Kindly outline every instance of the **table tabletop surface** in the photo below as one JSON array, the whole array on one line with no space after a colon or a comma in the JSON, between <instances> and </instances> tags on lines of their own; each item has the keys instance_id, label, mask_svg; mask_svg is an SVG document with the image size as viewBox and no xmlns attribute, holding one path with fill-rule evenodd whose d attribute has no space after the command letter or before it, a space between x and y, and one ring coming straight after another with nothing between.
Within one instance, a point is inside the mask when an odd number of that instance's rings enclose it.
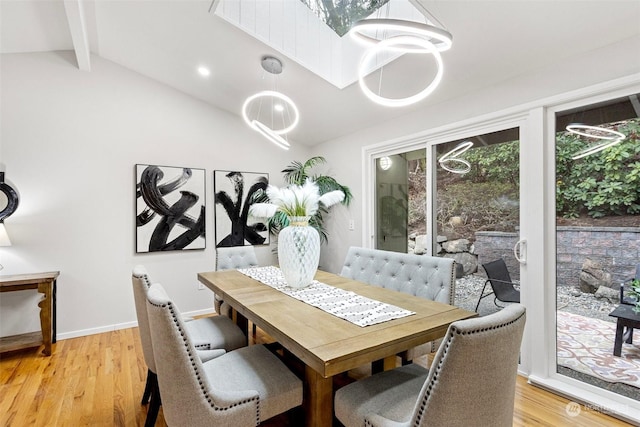
<instances>
[{"instance_id":1,"label":"table tabletop surface","mask_svg":"<svg viewBox=\"0 0 640 427\"><path fill-rule=\"evenodd\" d=\"M305 363L325 378L401 352L443 336L451 322L477 316L475 312L470 311L391 290L369 285L319 270L315 278L323 283L354 292L365 297L397 306L417 313L410 316L365 327L361 327L286 295L235 270L224 271L198 273L198 279L212 290L242 315L257 325Z\"/></svg>"},{"instance_id":2,"label":"table tabletop surface","mask_svg":"<svg viewBox=\"0 0 640 427\"><path fill-rule=\"evenodd\" d=\"M613 310L609 315L613 317L622 318L631 320L640 321L640 314L633 311L634 306L627 304L621 304Z\"/></svg>"},{"instance_id":3,"label":"table tabletop surface","mask_svg":"<svg viewBox=\"0 0 640 427\"><path fill-rule=\"evenodd\" d=\"M60 272L58 271L52 271L50 272L32 273L9 275L0 275L0 286L4 287L7 286L15 286L25 284L32 284L42 282L47 282L55 280L59 276Z\"/></svg>"}]
</instances>

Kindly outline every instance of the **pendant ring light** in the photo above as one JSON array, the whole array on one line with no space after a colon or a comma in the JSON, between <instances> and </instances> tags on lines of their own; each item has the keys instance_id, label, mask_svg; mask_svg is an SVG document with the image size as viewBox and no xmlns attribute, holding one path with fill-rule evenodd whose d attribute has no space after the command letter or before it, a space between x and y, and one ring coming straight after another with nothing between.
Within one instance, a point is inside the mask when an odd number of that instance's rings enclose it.
<instances>
[{"instance_id":1,"label":"pendant ring light","mask_svg":"<svg viewBox=\"0 0 640 427\"><path fill-rule=\"evenodd\" d=\"M566 130L574 134L597 139L603 142L588 147L575 153L572 157L573 161L598 152L617 144L626 138L626 137L623 133L602 127L580 124L573 123L566 126Z\"/></svg>"},{"instance_id":2,"label":"pendant ring light","mask_svg":"<svg viewBox=\"0 0 640 427\"><path fill-rule=\"evenodd\" d=\"M588 125L572 123L566 126L566 130L572 133L583 136L600 139L609 140L624 139L625 135L623 133L615 131L614 130L601 127Z\"/></svg>"},{"instance_id":3,"label":"pendant ring light","mask_svg":"<svg viewBox=\"0 0 640 427\"><path fill-rule=\"evenodd\" d=\"M474 145L472 141L466 141L459 144L451 150L440 157L438 161L442 168L450 172L460 174L466 174L471 170L471 166L469 162L458 157L468 150ZM458 168L452 166L452 164L463 165Z\"/></svg>"},{"instance_id":4,"label":"pendant ring light","mask_svg":"<svg viewBox=\"0 0 640 427\"><path fill-rule=\"evenodd\" d=\"M243 104L242 109L242 116L247 125L273 143L286 150L290 149L290 143L281 135L285 135L296 127L299 121L299 110L291 98L275 90L265 90L257 93L248 97ZM268 56L264 56L261 62L263 69L271 74L276 75L282 73L282 65L281 61L274 57ZM283 124L279 127L275 126L276 118L276 114L280 119ZM268 105L263 113L263 104ZM269 126L266 122L270 119L271 125Z\"/></svg>"},{"instance_id":5,"label":"pendant ring light","mask_svg":"<svg viewBox=\"0 0 640 427\"><path fill-rule=\"evenodd\" d=\"M439 52L448 51L452 45L452 35L446 30L427 24L418 22L395 19L381 18L359 20L353 25L349 33L353 39L369 45L376 45L385 40L368 35L368 33L380 31L397 31L403 33L400 35L411 35L429 41L435 48ZM412 43L405 45L395 45L387 48L393 51L409 52L424 51L425 49Z\"/></svg>"},{"instance_id":6,"label":"pendant ring light","mask_svg":"<svg viewBox=\"0 0 640 427\"><path fill-rule=\"evenodd\" d=\"M286 150L290 149L290 144L281 136L277 134L270 128L259 121L253 120L250 125L252 128L261 134L270 141L282 148Z\"/></svg>"},{"instance_id":7,"label":"pendant ring light","mask_svg":"<svg viewBox=\"0 0 640 427\"><path fill-rule=\"evenodd\" d=\"M382 40L366 52L362 58L358 70L358 76L360 88L366 96L374 102L384 106L393 107L403 107L420 101L425 98L434 91L442 79L443 75L443 62L439 52L430 41L414 36L395 36L390 38ZM366 71L370 68L371 62L378 52L397 46L402 46L405 45L413 45L421 48L420 53L431 53L435 59L438 69L433 81L420 92L411 96L403 98L387 98L374 93L366 84L364 80Z\"/></svg>"},{"instance_id":8,"label":"pendant ring light","mask_svg":"<svg viewBox=\"0 0 640 427\"><path fill-rule=\"evenodd\" d=\"M255 119L250 119L249 116L250 105L255 101L260 101L276 98L282 100L294 114L293 119L290 125L279 129L271 129L273 133L280 135L287 133L294 129L297 125L299 121L299 112L293 100L287 96L277 91L261 91L247 98L243 105L242 112L243 118L248 125L253 128L252 123ZM287 106L283 108L287 111Z\"/></svg>"}]
</instances>

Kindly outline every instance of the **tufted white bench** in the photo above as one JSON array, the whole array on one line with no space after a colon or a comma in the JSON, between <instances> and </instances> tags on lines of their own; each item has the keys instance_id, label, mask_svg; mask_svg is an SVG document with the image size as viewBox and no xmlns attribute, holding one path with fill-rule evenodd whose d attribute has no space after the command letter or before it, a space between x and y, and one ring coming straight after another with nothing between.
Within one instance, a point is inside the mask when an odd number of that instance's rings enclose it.
<instances>
[{"instance_id":1,"label":"tufted white bench","mask_svg":"<svg viewBox=\"0 0 640 427\"><path fill-rule=\"evenodd\" d=\"M455 260L448 258L409 254L350 246L341 272L341 276L376 286L382 287L447 304L454 305L455 293ZM401 355L404 363L409 360L437 349L438 342L424 344Z\"/></svg>"}]
</instances>

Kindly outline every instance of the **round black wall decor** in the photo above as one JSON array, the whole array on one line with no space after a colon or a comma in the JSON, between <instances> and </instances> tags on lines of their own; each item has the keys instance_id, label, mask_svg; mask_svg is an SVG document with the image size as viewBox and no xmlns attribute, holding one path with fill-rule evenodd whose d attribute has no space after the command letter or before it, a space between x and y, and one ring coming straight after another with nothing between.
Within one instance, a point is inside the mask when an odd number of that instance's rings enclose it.
<instances>
[{"instance_id":1,"label":"round black wall decor","mask_svg":"<svg viewBox=\"0 0 640 427\"><path fill-rule=\"evenodd\" d=\"M19 201L19 197L15 189L8 184L4 182L4 172L0 172L0 191L5 194L7 199L6 206L0 206L0 222L14 213L18 206Z\"/></svg>"}]
</instances>

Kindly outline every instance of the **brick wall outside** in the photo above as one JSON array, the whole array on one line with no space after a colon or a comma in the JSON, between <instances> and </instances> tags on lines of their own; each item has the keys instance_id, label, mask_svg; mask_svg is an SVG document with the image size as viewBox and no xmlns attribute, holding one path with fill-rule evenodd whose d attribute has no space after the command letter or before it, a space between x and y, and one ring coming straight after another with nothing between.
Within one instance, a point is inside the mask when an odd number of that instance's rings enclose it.
<instances>
[{"instance_id":1,"label":"brick wall outside","mask_svg":"<svg viewBox=\"0 0 640 427\"><path fill-rule=\"evenodd\" d=\"M616 285L627 281L634 276L636 267L640 260L640 227L602 227L596 228L568 227L557 227L557 281L559 286L579 286L579 276L583 261L588 258L601 264L612 277L612 284Z\"/></svg>"},{"instance_id":2,"label":"brick wall outside","mask_svg":"<svg viewBox=\"0 0 640 427\"><path fill-rule=\"evenodd\" d=\"M486 277L485 272L481 265L500 258L504 259L510 274L512 280L520 280L520 264L515 258L513 251L514 246L519 239L518 233L506 232L483 231L475 233L476 239L474 243L474 252L478 257L478 273Z\"/></svg>"},{"instance_id":3,"label":"brick wall outside","mask_svg":"<svg viewBox=\"0 0 640 427\"><path fill-rule=\"evenodd\" d=\"M601 264L612 277L612 284L618 284L627 281L634 276L636 267L640 262L640 227L557 227L557 280L558 286L579 286L579 277L584 259L589 258ZM513 248L518 239L518 233L490 232L477 232L474 252L478 257L478 265L501 257L505 259L512 279L519 280L519 263L514 259ZM484 274L484 270L479 266L479 272Z\"/></svg>"}]
</instances>

